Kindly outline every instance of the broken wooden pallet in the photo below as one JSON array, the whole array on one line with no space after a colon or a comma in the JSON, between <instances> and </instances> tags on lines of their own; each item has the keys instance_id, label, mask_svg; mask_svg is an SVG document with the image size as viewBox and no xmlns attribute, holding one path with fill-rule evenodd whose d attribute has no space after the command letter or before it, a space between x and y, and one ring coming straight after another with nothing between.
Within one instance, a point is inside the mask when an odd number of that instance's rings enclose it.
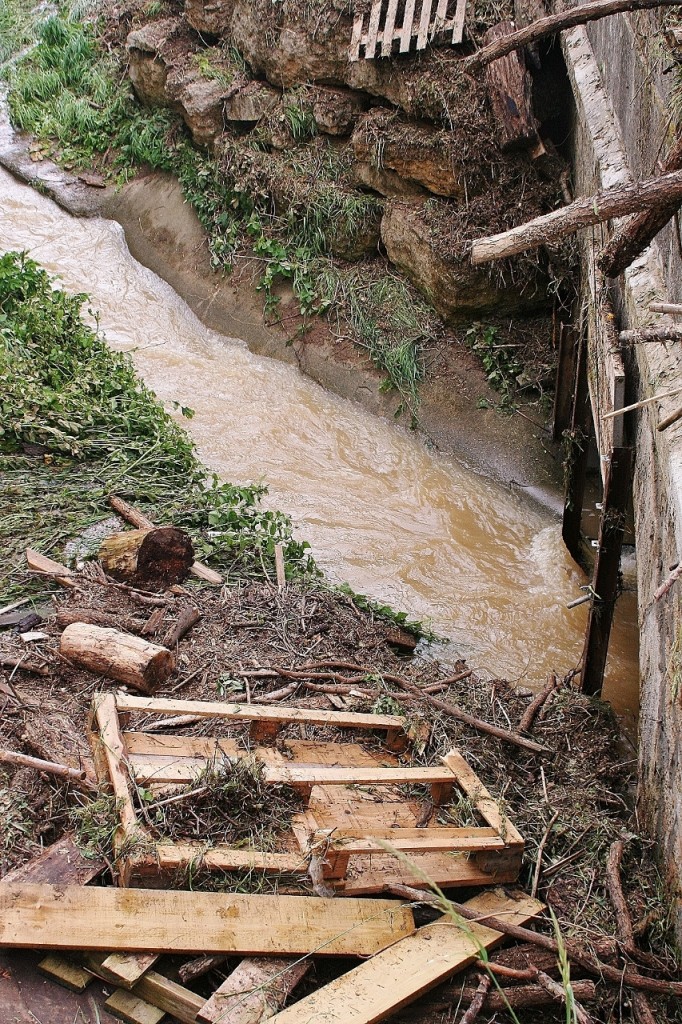
<instances>
[{"instance_id":1,"label":"broken wooden pallet","mask_svg":"<svg viewBox=\"0 0 682 1024\"><path fill-rule=\"evenodd\" d=\"M391 752L372 752L355 743L284 740L279 747L263 746L248 751L232 737L165 736L122 729L120 717L136 710L167 715L188 713L216 720L251 723L251 737L273 739L275 731L287 723L385 732L392 747L402 747L407 740L403 719L396 716L375 716L310 709L147 699L121 694L101 694L94 700L92 720L94 753L101 781L116 795L120 826L114 845L123 885L158 885L189 870L250 871L305 876L314 860L322 877L343 894L366 895L380 892L399 882L424 885L425 876L446 887L517 880L524 840L460 754L453 749L436 766L401 766ZM209 767L225 769L248 752L262 762L265 783L290 785L305 797L306 810L293 816L291 835L282 839L278 853L191 841L155 840L144 826L135 805L135 787L143 787L155 796L184 783L192 783ZM454 791L469 801L476 824L459 827L437 824L419 828L424 807L399 788L417 784L429 787L432 809L448 803Z\"/></svg>"},{"instance_id":2,"label":"broken wooden pallet","mask_svg":"<svg viewBox=\"0 0 682 1024\"><path fill-rule=\"evenodd\" d=\"M409 52L413 44L417 51L424 50L429 43L448 38L453 46L462 42L467 0L419 0L406 0L400 24L398 0L374 0L369 11L358 13L354 20L349 55L350 62L355 62L363 56L367 59L391 56L395 43L400 54Z\"/></svg>"}]
</instances>

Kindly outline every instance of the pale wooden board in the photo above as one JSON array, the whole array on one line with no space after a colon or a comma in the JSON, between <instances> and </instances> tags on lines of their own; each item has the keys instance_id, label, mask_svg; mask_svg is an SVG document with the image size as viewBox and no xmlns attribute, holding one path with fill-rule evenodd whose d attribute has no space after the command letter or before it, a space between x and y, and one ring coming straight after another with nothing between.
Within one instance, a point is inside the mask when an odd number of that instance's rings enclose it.
<instances>
[{"instance_id":1,"label":"pale wooden board","mask_svg":"<svg viewBox=\"0 0 682 1024\"><path fill-rule=\"evenodd\" d=\"M57 954L50 954L37 965L40 973L67 988L71 991L79 993L84 991L93 980L92 974L79 965Z\"/></svg>"},{"instance_id":2,"label":"pale wooden board","mask_svg":"<svg viewBox=\"0 0 682 1024\"><path fill-rule=\"evenodd\" d=\"M122 736L127 755L147 755L170 758L189 757L211 759L217 756L238 756L241 748L236 740L199 736L173 736L131 731L123 731Z\"/></svg>"},{"instance_id":3,"label":"pale wooden board","mask_svg":"<svg viewBox=\"0 0 682 1024\"><path fill-rule=\"evenodd\" d=\"M155 850L160 870L168 873L182 870L191 864L206 870L231 871L248 871L253 870L276 874L293 874L307 875L308 861L299 852L285 853L267 853L246 849L235 849L222 844L208 849L198 844L185 843L163 844L159 843Z\"/></svg>"},{"instance_id":4,"label":"pale wooden board","mask_svg":"<svg viewBox=\"0 0 682 1024\"><path fill-rule=\"evenodd\" d=\"M462 43L466 12L466 6L467 0L457 0L456 10L453 24L452 45L458 45Z\"/></svg>"},{"instance_id":5,"label":"pale wooden board","mask_svg":"<svg viewBox=\"0 0 682 1024\"><path fill-rule=\"evenodd\" d=\"M370 59L374 58L376 50L378 30L379 28L382 4L382 0L375 0L371 9L367 34L365 40L365 55L366 59Z\"/></svg>"},{"instance_id":6,"label":"pale wooden board","mask_svg":"<svg viewBox=\"0 0 682 1024\"><path fill-rule=\"evenodd\" d=\"M409 784L456 783L456 778L447 766L421 767L392 767L370 766L364 767L326 766L283 763L279 765L266 765L264 769L264 781L271 784L308 785L372 785L391 786ZM142 757L134 755L129 758L130 767L138 783L171 783L190 782L207 767L205 759L186 758L169 761L165 758Z\"/></svg>"},{"instance_id":7,"label":"pale wooden board","mask_svg":"<svg viewBox=\"0 0 682 1024\"><path fill-rule=\"evenodd\" d=\"M315 952L321 955L371 955L415 929L411 910L394 900L330 899L290 896L252 896L237 894L36 885L15 886L0 886L0 946L14 948L98 950L134 952L184 952L300 955Z\"/></svg>"},{"instance_id":8,"label":"pale wooden board","mask_svg":"<svg viewBox=\"0 0 682 1024\"><path fill-rule=\"evenodd\" d=\"M196 1020L202 1024L260 1024L281 1009L290 993L313 965L311 960L297 961L289 959L263 958L244 958L199 1011Z\"/></svg>"},{"instance_id":9,"label":"pale wooden board","mask_svg":"<svg viewBox=\"0 0 682 1024\"><path fill-rule=\"evenodd\" d=\"M165 1011L161 1010L130 992L123 989L116 989L104 1005L119 1018L129 1024L159 1024L165 1015Z\"/></svg>"},{"instance_id":10,"label":"pale wooden board","mask_svg":"<svg viewBox=\"0 0 682 1024\"><path fill-rule=\"evenodd\" d=\"M364 14L357 14L354 20L350 47L349 56L350 61L354 62L359 59L360 43L362 35L364 18Z\"/></svg>"},{"instance_id":11,"label":"pale wooden board","mask_svg":"<svg viewBox=\"0 0 682 1024\"><path fill-rule=\"evenodd\" d=\"M137 829L136 815L130 792L128 774L124 766L125 748L119 724L116 702L113 694L105 693L96 696L94 702L94 717L99 733L93 740L93 744L106 765L109 781L117 802L117 809L123 828L130 834L134 834Z\"/></svg>"},{"instance_id":12,"label":"pale wooden board","mask_svg":"<svg viewBox=\"0 0 682 1024\"><path fill-rule=\"evenodd\" d=\"M372 1024L389 1016L455 972L464 969L480 955L480 946L491 948L504 938L501 934L476 923L466 922L466 930L442 917L438 922L424 927L271 1018L271 1024ZM516 901L498 892L486 892L467 902L467 906L478 912L503 915L507 922L522 925L542 910L542 904L524 894Z\"/></svg>"},{"instance_id":13,"label":"pale wooden board","mask_svg":"<svg viewBox=\"0 0 682 1024\"><path fill-rule=\"evenodd\" d=\"M381 56L386 57L390 56L393 42L396 17L398 5L398 0L389 0L384 26L382 43Z\"/></svg>"},{"instance_id":14,"label":"pale wooden board","mask_svg":"<svg viewBox=\"0 0 682 1024\"><path fill-rule=\"evenodd\" d=\"M400 35L400 52L404 53L409 51L411 41L413 32L413 23L416 0L407 0L405 7L405 11L403 21L403 26Z\"/></svg>"},{"instance_id":15,"label":"pale wooden board","mask_svg":"<svg viewBox=\"0 0 682 1024\"><path fill-rule=\"evenodd\" d=\"M200 717L231 719L246 721L268 721L286 723L298 722L314 725L364 729L404 729L405 718L393 715L376 715L292 707L285 705L276 707L244 704L137 697L118 690L115 700L119 711L136 711L169 715L196 715Z\"/></svg>"},{"instance_id":16,"label":"pale wooden board","mask_svg":"<svg viewBox=\"0 0 682 1024\"><path fill-rule=\"evenodd\" d=\"M115 983L124 988L132 988L154 964L158 958L157 954L147 953L113 953L103 958L96 973L105 980Z\"/></svg>"},{"instance_id":17,"label":"pale wooden board","mask_svg":"<svg viewBox=\"0 0 682 1024\"><path fill-rule=\"evenodd\" d=\"M422 6L419 24L417 43L417 50L425 49L428 38L428 34L431 18L432 0L422 0Z\"/></svg>"},{"instance_id":18,"label":"pale wooden board","mask_svg":"<svg viewBox=\"0 0 682 1024\"><path fill-rule=\"evenodd\" d=\"M458 750L454 748L443 757L443 762L456 774L458 786L467 794L482 817L495 829L508 845L518 844L522 846L525 841L508 817L501 811L499 803L491 795L481 782Z\"/></svg>"},{"instance_id":19,"label":"pale wooden board","mask_svg":"<svg viewBox=\"0 0 682 1024\"><path fill-rule=\"evenodd\" d=\"M518 867L506 870L501 869L492 874L483 870L464 854L427 854L410 854L409 864L391 857L361 856L351 858L346 879L341 883L343 896L365 896L386 891L388 886L395 884L406 884L416 888L429 889L429 884L425 878L442 887L483 886L494 884L517 882L518 876Z\"/></svg>"},{"instance_id":20,"label":"pale wooden board","mask_svg":"<svg viewBox=\"0 0 682 1024\"><path fill-rule=\"evenodd\" d=\"M383 835L374 836L354 834L356 830L351 830L351 835L344 835L342 830L326 830L329 835L329 839L334 849L356 854L387 854L394 850L402 852L448 852L453 851L498 850L504 848L504 843L493 828L472 829L450 829L443 827L434 828L396 829L383 829ZM324 829L317 833L317 839L324 839Z\"/></svg>"}]
</instances>

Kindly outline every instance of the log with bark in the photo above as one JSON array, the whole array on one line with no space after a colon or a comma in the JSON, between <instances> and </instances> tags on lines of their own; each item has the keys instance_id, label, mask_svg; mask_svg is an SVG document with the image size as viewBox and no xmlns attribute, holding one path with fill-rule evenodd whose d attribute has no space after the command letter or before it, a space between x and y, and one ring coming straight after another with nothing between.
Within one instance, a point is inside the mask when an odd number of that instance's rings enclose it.
<instances>
[{"instance_id":1,"label":"log with bark","mask_svg":"<svg viewBox=\"0 0 682 1024\"><path fill-rule=\"evenodd\" d=\"M501 259L557 241L585 227L627 214L648 209L663 199L682 203L682 171L674 171L638 182L615 186L601 191L590 197L582 197L566 206L499 234L475 240L471 244L471 261L473 266Z\"/></svg>"},{"instance_id":2,"label":"log with bark","mask_svg":"<svg viewBox=\"0 0 682 1024\"><path fill-rule=\"evenodd\" d=\"M112 534L103 541L99 549L98 558L105 571L114 579L141 584L163 584L176 583L186 577L195 558L192 543L188 535L176 527L162 527L150 529L139 529Z\"/></svg>"},{"instance_id":3,"label":"log with bark","mask_svg":"<svg viewBox=\"0 0 682 1024\"><path fill-rule=\"evenodd\" d=\"M521 53L512 52L485 68L485 84L496 125L501 150L506 151L518 148L537 149L541 144L537 129L538 125L532 113L531 80ZM513 22L504 21L486 31L484 39L489 42L513 33Z\"/></svg>"},{"instance_id":4,"label":"log with bark","mask_svg":"<svg viewBox=\"0 0 682 1024\"><path fill-rule=\"evenodd\" d=\"M614 234L598 258L598 265L605 275L610 278L618 277L644 250L659 232L676 213L679 207L679 202L663 198L658 204L636 215ZM668 153L662 168L663 173L682 169L682 137L677 140Z\"/></svg>"},{"instance_id":5,"label":"log with bark","mask_svg":"<svg viewBox=\"0 0 682 1024\"><path fill-rule=\"evenodd\" d=\"M634 10L676 6L679 0L595 0L590 2L541 19L489 44L462 62L465 70L469 72L475 71L515 50L570 28L615 14Z\"/></svg>"},{"instance_id":6,"label":"log with bark","mask_svg":"<svg viewBox=\"0 0 682 1024\"><path fill-rule=\"evenodd\" d=\"M168 678L175 668L175 659L171 651L141 638L110 629L84 623L75 623L65 628L60 641L60 653L67 660L91 671L126 684L146 694L151 694Z\"/></svg>"}]
</instances>

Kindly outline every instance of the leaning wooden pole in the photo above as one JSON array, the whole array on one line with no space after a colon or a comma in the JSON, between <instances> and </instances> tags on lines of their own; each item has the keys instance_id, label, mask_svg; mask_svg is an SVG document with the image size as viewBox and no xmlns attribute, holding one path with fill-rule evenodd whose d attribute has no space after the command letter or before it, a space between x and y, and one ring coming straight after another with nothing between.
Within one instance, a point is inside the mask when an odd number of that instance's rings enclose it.
<instances>
[{"instance_id":1,"label":"leaning wooden pole","mask_svg":"<svg viewBox=\"0 0 682 1024\"><path fill-rule=\"evenodd\" d=\"M475 71L515 50L533 43L538 40L590 21L598 20L617 13L649 8L677 6L680 0L595 0L595 2L584 4L538 20L504 37L496 39L473 55L464 59L463 66L466 71Z\"/></svg>"},{"instance_id":2,"label":"leaning wooden pole","mask_svg":"<svg viewBox=\"0 0 682 1024\"><path fill-rule=\"evenodd\" d=\"M598 258L598 265L607 278L617 278L644 250L675 214L679 206L674 200L662 202L657 206L636 215L614 234ZM663 166L664 173L682 169L682 135L669 151Z\"/></svg>"},{"instance_id":3,"label":"leaning wooden pole","mask_svg":"<svg viewBox=\"0 0 682 1024\"><path fill-rule=\"evenodd\" d=\"M612 218L651 209L664 202L682 204L682 171L675 171L641 181L604 189L592 196L580 198L568 205L504 232L476 240L471 243L471 264L477 265L498 260L557 241L585 227L604 222Z\"/></svg>"},{"instance_id":4,"label":"leaning wooden pole","mask_svg":"<svg viewBox=\"0 0 682 1024\"><path fill-rule=\"evenodd\" d=\"M605 486L597 552L592 585L594 594L588 617L582 663L581 687L584 692L591 695L598 693L602 687L617 591L626 512L630 493L632 457L631 447L612 448Z\"/></svg>"}]
</instances>

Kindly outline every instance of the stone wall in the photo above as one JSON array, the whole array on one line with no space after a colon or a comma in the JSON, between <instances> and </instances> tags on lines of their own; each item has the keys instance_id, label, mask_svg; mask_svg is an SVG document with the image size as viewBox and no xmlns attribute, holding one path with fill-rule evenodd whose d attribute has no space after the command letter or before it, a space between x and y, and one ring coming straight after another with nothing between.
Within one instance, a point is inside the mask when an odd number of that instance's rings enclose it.
<instances>
[{"instance_id":1,"label":"stone wall","mask_svg":"<svg viewBox=\"0 0 682 1024\"><path fill-rule=\"evenodd\" d=\"M639 813L642 821L661 844L669 882L677 892L682 886L682 591L677 584L661 602L652 601L655 592L682 554L682 421L661 434L655 430L658 422L681 403L680 395L650 405L625 420L626 435L635 445L636 457L633 490L637 550L641 688ZM563 34L563 48L576 100L575 148L575 194L590 194L594 189L653 174L670 143L670 95L673 76L664 70L674 62L662 52L662 35L655 14L621 15ZM672 222L609 290L621 328L660 324L666 319L648 310L650 301L680 301L682 297L682 263L677 224ZM682 386L682 358L679 345L637 345L626 360L627 402ZM594 255L609 230L585 231L581 240L585 303L593 308L602 300L594 274ZM589 343L598 348L603 341L593 326ZM682 904L677 900L678 937L682 938Z\"/></svg>"}]
</instances>

